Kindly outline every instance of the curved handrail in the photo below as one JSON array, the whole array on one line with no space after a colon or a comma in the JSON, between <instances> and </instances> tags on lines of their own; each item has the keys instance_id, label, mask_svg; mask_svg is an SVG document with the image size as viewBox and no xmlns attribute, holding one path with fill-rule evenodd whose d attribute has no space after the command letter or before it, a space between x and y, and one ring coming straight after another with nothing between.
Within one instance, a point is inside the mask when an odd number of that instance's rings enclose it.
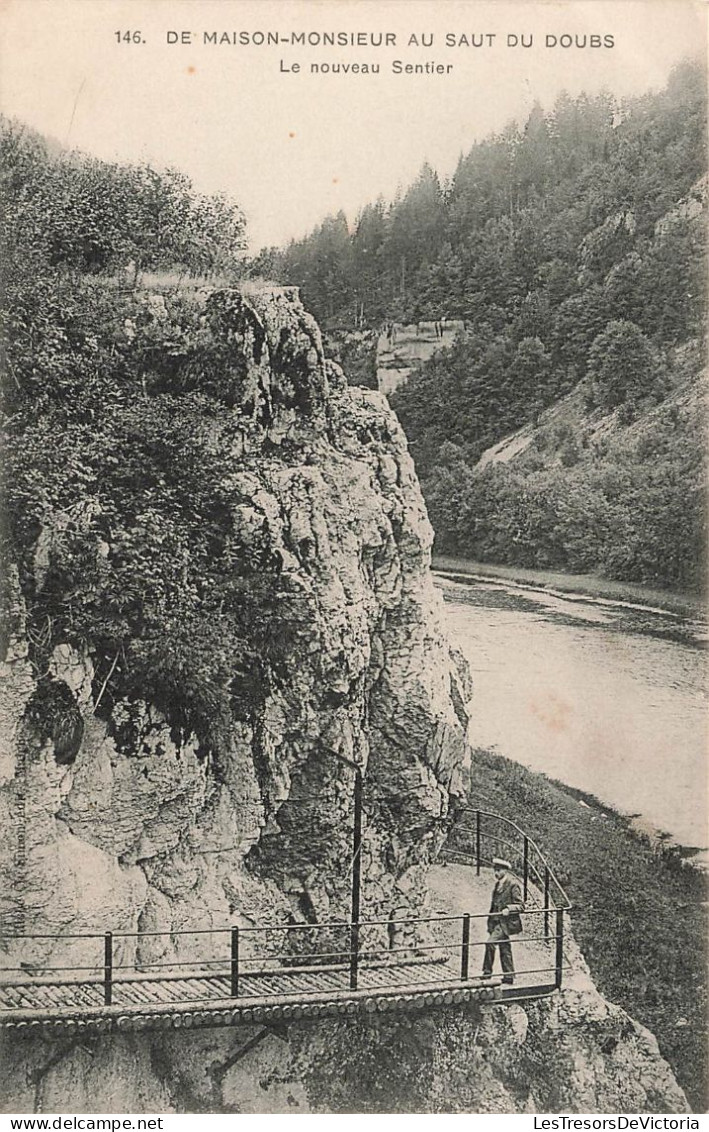
<instances>
[{"instance_id":1,"label":"curved handrail","mask_svg":"<svg viewBox=\"0 0 709 1132\"><path fill-rule=\"evenodd\" d=\"M516 823L510 819L495 813L465 804L457 808L457 813L470 813L490 818L503 823L516 831L525 843L536 852L548 873L549 877L555 884L564 902L561 906L553 906L568 911L573 907L565 890L548 861L534 840Z\"/></svg>"},{"instance_id":2,"label":"curved handrail","mask_svg":"<svg viewBox=\"0 0 709 1132\"><path fill-rule=\"evenodd\" d=\"M111 1007L114 991L136 982L145 994L146 979L155 986L176 980L175 986L214 977L224 985L216 986L217 998L238 999L244 995L243 982L261 977L281 978L299 969L316 979L327 971L345 972L350 991L357 992L360 974L381 966L389 972L382 993L410 985L412 964L424 962L459 968L447 981L468 988L470 959L473 950L486 946L484 939L471 937L471 923L490 919L487 911L461 913L334 921L323 923L289 923L171 929L144 932L116 931L73 933L16 934L0 932L0 941L64 940L103 940L103 960L87 965L90 955L77 956L81 965L64 962L57 966L49 960L2 968L5 974L19 974L24 981L0 979L0 988L24 987L52 985L91 985L103 990L103 1004ZM530 875L543 893L543 906L529 909L526 914L543 916L542 934L525 938L526 947L539 941L555 948L549 966L527 971L531 974L550 973L554 982L526 988L533 995L561 988L564 964L564 913L572 907L566 892L535 841L512 819L465 804L458 808L448 836L457 828L475 836L475 852L451 849L480 869L483 862L482 841L504 845L523 858L524 896L526 902ZM230 945L197 959L181 949L168 959L140 960L115 948L124 941L161 937L177 938L204 935L228 939ZM455 928L454 936L427 935L425 928L435 924ZM496 832L514 831L511 841L482 826L494 822ZM65 971L85 976L77 982L60 978ZM282 991L260 987L258 993L267 998ZM474 815L475 825L465 824L466 815ZM292 995L311 993L307 986ZM550 898L552 882L558 902ZM96 977L86 978L85 972L94 972ZM254 964L267 964L261 972ZM394 978L401 966L401 980ZM207 993L215 995L214 983ZM426 978L437 982L429 971Z\"/></svg>"}]
</instances>

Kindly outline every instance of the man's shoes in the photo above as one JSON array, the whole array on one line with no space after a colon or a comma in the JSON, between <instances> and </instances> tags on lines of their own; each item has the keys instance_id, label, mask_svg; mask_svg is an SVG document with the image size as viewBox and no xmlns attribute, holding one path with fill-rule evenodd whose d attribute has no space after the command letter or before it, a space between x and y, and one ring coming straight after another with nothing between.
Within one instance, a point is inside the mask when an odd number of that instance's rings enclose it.
<instances>
[{"instance_id":1,"label":"man's shoes","mask_svg":"<svg viewBox=\"0 0 709 1132\"><path fill-rule=\"evenodd\" d=\"M483 971L479 977L481 981L489 981L492 977L492 973Z\"/></svg>"},{"instance_id":2,"label":"man's shoes","mask_svg":"<svg viewBox=\"0 0 709 1132\"><path fill-rule=\"evenodd\" d=\"M506 976L501 979L503 984L513 984L514 982L514 977L510 976Z\"/></svg>"}]
</instances>

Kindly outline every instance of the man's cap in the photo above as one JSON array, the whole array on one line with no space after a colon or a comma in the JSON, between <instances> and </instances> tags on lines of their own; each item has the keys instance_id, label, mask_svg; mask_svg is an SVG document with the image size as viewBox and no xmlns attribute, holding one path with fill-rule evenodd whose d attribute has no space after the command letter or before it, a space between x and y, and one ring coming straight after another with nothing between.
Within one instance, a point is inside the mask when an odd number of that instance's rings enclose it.
<instances>
[{"instance_id":1,"label":"man's cap","mask_svg":"<svg viewBox=\"0 0 709 1132\"><path fill-rule=\"evenodd\" d=\"M509 870L512 868L510 862L505 859L497 857L494 857L492 862L493 868L503 868Z\"/></svg>"}]
</instances>

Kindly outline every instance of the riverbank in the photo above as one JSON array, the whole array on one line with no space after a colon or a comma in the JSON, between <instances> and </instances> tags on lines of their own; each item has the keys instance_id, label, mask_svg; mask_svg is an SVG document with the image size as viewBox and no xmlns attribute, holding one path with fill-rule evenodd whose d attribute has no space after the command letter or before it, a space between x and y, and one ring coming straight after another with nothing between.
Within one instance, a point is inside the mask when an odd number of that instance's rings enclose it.
<instances>
[{"instance_id":1,"label":"riverbank","mask_svg":"<svg viewBox=\"0 0 709 1132\"><path fill-rule=\"evenodd\" d=\"M571 899L573 929L600 992L620 1005L652 1031L696 1113L706 1111L709 1094L707 1067L707 941L709 930L706 875L683 862L677 850L658 851L657 844L640 837L631 820L591 797L489 751L476 749L473 756L470 791L471 804L509 816L538 842Z\"/></svg>"},{"instance_id":2,"label":"riverbank","mask_svg":"<svg viewBox=\"0 0 709 1132\"><path fill-rule=\"evenodd\" d=\"M680 616L694 619L707 617L707 605L700 595L652 588L635 583L610 580L594 574L580 574L574 575L561 572L475 562L471 560L444 555L433 555L432 570L467 576L471 578L506 581L520 585L544 589L566 595L582 595L590 598L637 605L646 609L654 608Z\"/></svg>"}]
</instances>

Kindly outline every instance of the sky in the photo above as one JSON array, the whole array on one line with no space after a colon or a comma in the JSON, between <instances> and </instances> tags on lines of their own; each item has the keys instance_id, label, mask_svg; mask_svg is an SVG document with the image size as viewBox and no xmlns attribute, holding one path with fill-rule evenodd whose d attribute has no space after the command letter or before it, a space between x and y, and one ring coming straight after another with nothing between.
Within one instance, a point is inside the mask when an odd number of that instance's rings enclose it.
<instances>
[{"instance_id":1,"label":"sky","mask_svg":"<svg viewBox=\"0 0 709 1132\"><path fill-rule=\"evenodd\" d=\"M706 52L706 4L687 0L515 0L104 0L0 0L0 109L64 144L106 159L174 165L188 173L199 191L228 193L245 210L252 250L303 236L328 215L342 209L352 223L361 207L381 194L387 201L413 181L425 160L445 179L452 175L460 154L513 119L523 122L536 100L550 110L559 91L594 93L605 88L620 98L662 87L677 60ZM342 45L297 42L300 33L316 38L326 32L362 35L367 42ZM370 73L312 73L313 64L367 64ZM432 64L443 72L393 73L397 60L400 66ZM252 42L267 32L278 32L279 44ZM230 42L245 32L248 44Z\"/></svg>"}]
</instances>

